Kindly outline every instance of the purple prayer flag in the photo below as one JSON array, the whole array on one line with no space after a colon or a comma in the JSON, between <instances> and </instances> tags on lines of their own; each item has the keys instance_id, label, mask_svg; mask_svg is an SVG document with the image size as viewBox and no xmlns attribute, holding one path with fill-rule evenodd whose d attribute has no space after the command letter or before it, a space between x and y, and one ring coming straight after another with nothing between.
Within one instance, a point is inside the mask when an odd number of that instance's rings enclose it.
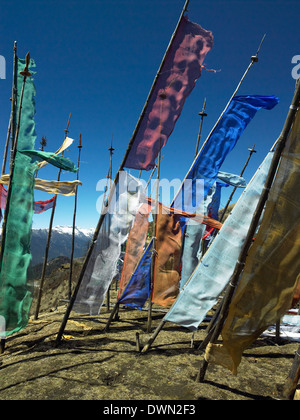
<instances>
[{"instance_id":1,"label":"purple prayer flag","mask_svg":"<svg viewBox=\"0 0 300 420\"><path fill-rule=\"evenodd\" d=\"M202 64L206 55L211 49L213 45L213 36L211 32L205 30L197 24L190 22L187 17L183 16L168 52L161 70L149 99L145 113L142 118L133 143L125 164L126 168L149 170L153 168L160 149L166 144L182 111L186 99L193 89L197 80L201 76Z\"/></svg>"}]
</instances>

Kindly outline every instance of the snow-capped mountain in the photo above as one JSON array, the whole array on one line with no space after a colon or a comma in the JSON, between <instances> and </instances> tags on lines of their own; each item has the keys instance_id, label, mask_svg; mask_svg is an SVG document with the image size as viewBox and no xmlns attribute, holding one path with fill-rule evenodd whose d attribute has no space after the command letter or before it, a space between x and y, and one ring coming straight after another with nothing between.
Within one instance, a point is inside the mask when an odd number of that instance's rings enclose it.
<instances>
[{"instance_id":1,"label":"snow-capped mountain","mask_svg":"<svg viewBox=\"0 0 300 420\"><path fill-rule=\"evenodd\" d=\"M48 260L62 256L70 257L72 241L72 226L57 226L52 228L52 230ZM32 259L31 265L35 265L43 262L48 234L48 229L32 229L31 249ZM75 235L74 258L78 258L84 256L87 251L94 232L94 228L84 229L76 227L75 230Z\"/></svg>"}]
</instances>

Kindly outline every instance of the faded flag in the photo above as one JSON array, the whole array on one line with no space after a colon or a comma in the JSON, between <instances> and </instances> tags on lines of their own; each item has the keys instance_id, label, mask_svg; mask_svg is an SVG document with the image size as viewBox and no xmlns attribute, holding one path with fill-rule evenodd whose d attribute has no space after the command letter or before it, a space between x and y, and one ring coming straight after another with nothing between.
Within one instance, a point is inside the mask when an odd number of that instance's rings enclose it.
<instances>
[{"instance_id":1,"label":"faded flag","mask_svg":"<svg viewBox=\"0 0 300 420\"><path fill-rule=\"evenodd\" d=\"M197 80L201 76L202 64L206 55L211 49L213 45L213 37L211 32L205 30L197 24L191 22L184 16L179 24L178 30L166 55L165 61L155 82L155 86L147 104L146 109L135 136L133 145L125 163L125 167L136 169L151 170L155 165L155 160L159 152L159 149L165 145L181 113L186 99L193 89Z\"/></svg>"},{"instance_id":2,"label":"faded flag","mask_svg":"<svg viewBox=\"0 0 300 420\"><path fill-rule=\"evenodd\" d=\"M151 287L151 262L153 243L153 238L149 244L142 256L135 271L132 275L130 280L125 289L123 293L118 301L119 304L123 304L141 310L146 302L150 295Z\"/></svg>"},{"instance_id":3,"label":"faded flag","mask_svg":"<svg viewBox=\"0 0 300 420\"><path fill-rule=\"evenodd\" d=\"M37 166L31 162L31 158L17 151L11 188L10 205L6 222L6 233L3 238L5 241L0 276L0 316L4 316L6 328L5 335L10 335L26 327L29 317L29 312L33 297L31 288L27 280L27 270L31 260L30 246L33 209L34 177ZM35 117L35 88L32 77L27 77L24 93L18 141L18 150L33 149L36 137L34 115ZM24 78L20 73L24 68L25 60L17 59L17 109L19 109L20 97ZM30 59L30 73L34 73L31 69L35 67L34 61Z\"/></svg>"},{"instance_id":4,"label":"faded flag","mask_svg":"<svg viewBox=\"0 0 300 420\"><path fill-rule=\"evenodd\" d=\"M170 321L190 329L191 330L196 330L208 312L217 302L219 296L227 285L234 270L239 254L244 242L265 181L273 154L270 152L242 194L231 214L226 220L221 229L181 292L173 306L165 317L165 321Z\"/></svg>"},{"instance_id":5,"label":"faded flag","mask_svg":"<svg viewBox=\"0 0 300 420\"><path fill-rule=\"evenodd\" d=\"M121 245L125 243L134 221L138 210L140 206L145 200L143 187L140 181L123 171L122 176L119 182L119 191L116 191L116 199L111 201L107 211L96 243L84 274L83 280L76 298L74 310L80 313L89 313L93 315L99 314L106 294L111 283L117 272L117 265L121 252Z\"/></svg>"},{"instance_id":6,"label":"faded flag","mask_svg":"<svg viewBox=\"0 0 300 420\"><path fill-rule=\"evenodd\" d=\"M55 202L56 196L53 196L51 199L42 201L34 201L33 204L33 209L35 214L38 214L48 210L48 209L52 208ZM5 188L4 188L2 184L0 184L0 209L5 209L6 204L7 192Z\"/></svg>"},{"instance_id":7,"label":"faded flag","mask_svg":"<svg viewBox=\"0 0 300 420\"><path fill-rule=\"evenodd\" d=\"M185 178L193 181L189 183L184 183L182 187L178 192L172 204L175 208L181 208L186 211L191 212L201 204L196 200L202 197L197 197L197 180L204 180L204 196L205 198L217 178L220 168L226 157L235 146L240 137L247 126L255 116L257 111L261 109L271 110L277 105L279 101L277 97L273 96L247 95L245 96L237 96L233 98L208 140L205 144L192 167Z\"/></svg>"},{"instance_id":8,"label":"faded flag","mask_svg":"<svg viewBox=\"0 0 300 420\"><path fill-rule=\"evenodd\" d=\"M269 194L261 224L254 242L249 251L245 266L236 291L230 306L228 317L223 328L222 333L224 347L230 355L233 365L232 369L235 374L244 350L270 326L274 324L291 308L293 299L297 290L300 268L300 197L297 193L299 187L300 177L299 157L300 153L300 112L298 111L295 121L284 149L278 169Z\"/></svg>"}]
</instances>

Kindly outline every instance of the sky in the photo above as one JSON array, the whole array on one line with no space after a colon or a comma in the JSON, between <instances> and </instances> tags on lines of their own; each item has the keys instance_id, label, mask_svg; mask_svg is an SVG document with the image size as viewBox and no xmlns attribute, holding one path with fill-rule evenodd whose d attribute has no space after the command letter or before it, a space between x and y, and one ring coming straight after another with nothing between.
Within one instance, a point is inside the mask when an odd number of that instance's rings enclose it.
<instances>
[{"instance_id":1,"label":"sky","mask_svg":"<svg viewBox=\"0 0 300 420\"><path fill-rule=\"evenodd\" d=\"M107 177L109 166L109 146L112 138L115 150L113 157L113 176L118 169L184 5L185 0L46 0L28 0L25 6L14 0L0 0L0 55L6 60L6 78L0 80L0 154L4 148L9 118L12 81L13 43L17 41L19 57L23 58L29 50L37 65L35 78L37 150L44 135L48 141L46 151L56 151L63 141L67 122L70 114L69 137L74 138L74 143L64 154L76 164L78 159L78 140L81 132L83 145L79 170L79 178L83 185L79 187L76 224L82 228L94 228L100 217L95 205L104 192L96 190L97 182ZM236 146L226 159L221 170L240 174L249 153L248 149L255 145L256 151L243 175L248 183L280 134L292 99L295 83L292 72L296 65L292 58L300 54L299 11L299 0L254 0L250 1L190 0L187 14L189 19L214 33L214 45L204 61L205 68L217 70L217 72L203 71L192 93L187 99L181 115L167 144L162 151L161 178L183 180L193 161L200 122L199 113L206 97L206 117L203 124L201 143L205 140L223 110L254 55L265 33L266 37L259 54L259 62L254 64L237 94L277 95L280 103L272 111L260 110L245 131ZM74 197L58 196L54 225L72 226L74 203ZM33 217L33 228L49 227L50 211ZM58 169L48 166L39 172L39 178L56 180ZM45 200L51 198L48 194L35 190L35 200ZM77 178L75 174L63 172L60 180L71 180ZM221 205L225 205L231 189L227 188L222 196ZM148 180L149 172L141 174L143 179ZM131 171L132 175L138 175L138 171ZM238 198L240 191L234 197L234 201Z\"/></svg>"}]
</instances>

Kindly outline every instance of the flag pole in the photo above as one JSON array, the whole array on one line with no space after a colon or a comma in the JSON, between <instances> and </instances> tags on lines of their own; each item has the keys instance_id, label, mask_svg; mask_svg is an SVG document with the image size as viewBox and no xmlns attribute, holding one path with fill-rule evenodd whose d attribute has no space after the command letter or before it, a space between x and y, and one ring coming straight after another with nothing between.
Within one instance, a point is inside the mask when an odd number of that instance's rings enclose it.
<instances>
[{"instance_id":1,"label":"flag pole","mask_svg":"<svg viewBox=\"0 0 300 420\"><path fill-rule=\"evenodd\" d=\"M74 304L83 279L84 274L90 259L102 225L108 208L119 180L119 174L124 168L129 154L132 148L135 138L144 116L152 94L156 86L156 84L162 68L165 62L173 41L177 33L182 18L187 10L189 0L186 0L175 30L173 34L153 83L146 101L128 145L123 160L117 173L116 174L112 187L103 212L101 214L97 225L95 229L94 234L79 276L77 283L61 324L56 340L56 345L60 344L65 327Z\"/></svg>"},{"instance_id":2,"label":"flag pole","mask_svg":"<svg viewBox=\"0 0 300 420\"><path fill-rule=\"evenodd\" d=\"M184 179L180 188L177 193L177 194L173 200L173 204L174 203L180 192L184 183L201 153L205 145L209 140L212 134L228 107L234 96L236 95L249 71L254 64L254 63L258 62L258 56L266 35L264 35L262 39L258 48L255 56L251 56L251 61L243 75L231 97L226 106L222 112L214 126L206 139L197 155L194 160ZM163 327L166 321L162 321L148 341L142 350L142 353L147 352L154 341Z\"/></svg>"},{"instance_id":3,"label":"flag pole","mask_svg":"<svg viewBox=\"0 0 300 420\"><path fill-rule=\"evenodd\" d=\"M242 248L233 273L231 277L223 300L218 319L216 322L213 333L209 342L213 344L217 341L220 335L228 313L230 304L238 283L239 278L244 268L248 252L250 247L266 202L268 198L269 192L276 174L277 168L290 131L293 124L296 113L300 104L300 79L298 79L292 102L281 133L278 139L277 144L266 180L265 184L251 222L244 244ZM204 360L200 368L196 381L203 383L205 376L208 365L208 361Z\"/></svg>"},{"instance_id":4,"label":"flag pole","mask_svg":"<svg viewBox=\"0 0 300 420\"><path fill-rule=\"evenodd\" d=\"M199 129L197 141L196 146L195 154L194 158L195 160L198 154L199 146L202 133L202 129L204 117L208 116L207 115L207 113L205 113L206 103L206 98L205 98L202 110L198 115L202 116L201 117Z\"/></svg>"},{"instance_id":5,"label":"flag pole","mask_svg":"<svg viewBox=\"0 0 300 420\"><path fill-rule=\"evenodd\" d=\"M14 49L13 68L13 72L12 93L12 97L10 98L11 102L11 113L8 127L3 158L1 175L5 174L9 144L10 137L11 138L13 138L15 131L13 128L15 125L15 119L16 97L16 76L17 54L17 43L15 40L14 45ZM13 143L13 140L10 141Z\"/></svg>"},{"instance_id":6,"label":"flag pole","mask_svg":"<svg viewBox=\"0 0 300 420\"><path fill-rule=\"evenodd\" d=\"M153 221L153 242L152 246L151 267L150 289L150 293L148 307L147 331L149 333L151 332L152 316L152 302L154 282L155 266L157 262L156 240L157 236L157 226L159 206L159 181L160 177L161 159L161 148L159 148L158 162L157 167L156 188L156 192L155 211ZM161 142L161 137L159 141Z\"/></svg>"},{"instance_id":7,"label":"flag pole","mask_svg":"<svg viewBox=\"0 0 300 420\"><path fill-rule=\"evenodd\" d=\"M9 145L9 141L11 133L11 128L12 124L11 122L12 120L10 116L10 118L7 133L7 134L4 151L3 159L2 164L2 168L1 175L4 175L5 173L6 166L7 160L8 149Z\"/></svg>"},{"instance_id":8,"label":"flag pole","mask_svg":"<svg viewBox=\"0 0 300 420\"><path fill-rule=\"evenodd\" d=\"M71 250L70 261L69 282L68 296L70 300L72 293L72 284L73 264L74 255L75 239L76 215L77 211L77 204L78 188L78 184L75 189L74 208L73 218L72 235L72 241ZM82 141L81 132L80 134L78 148L78 165L77 176L77 180L79 180L79 172L80 160L82 145Z\"/></svg>"},{"instance_id":9,"label":"flag pole","mask_svg":"<svg viewBox=\"0 0 300 420\"><path fill-rule=\"evenodd\" d=\"M110 158L109 175L109 190L111 190L112 186L112 161L114 149L112 145L113 136L112 134L111 141L111 145L109 149L108 150L110 153ZM108 313L110 309L110 286L109 286L107 291L106 298L106 309Z\"/></svg>"},{"instance_id":10,"label":"flag pole","mask_svg":"<svg viewBox=\"0 0 300 420\"><path fill-rule=\"evenodd\" d=\"M35 313L34 318L36 320L38 319L41 302L42 295L46 272L46 270L48 262L48 257L49 251L52 232L52 229L55 212L57 201L57 195L53 204L50 220L49 224L47 240L43 265L41 278L39 288ZM66 139L68 132L71 115L71 113L70 113L66 129L64 130L65 132L65 139ZM61 167L58 172L57 182L58 181L60 181L61 171ZM62 151L62 157L63 155L64 151L63 153Z\"/></svg>"},{"instance_id":11,"label":"flag pole","mask_svg":"<svg viewBox=\"0 0 300 420\"><path fill-rule=\"evenodd\" d=\"M17 41L15 41L14 44L14 49L13 70L13 77L12 94L11 115L11 155L12 157L14 147L14 143L16 130L16 118L17 96L17 69L18 65L17 58Z\"/></svg>"}]
</instances>

